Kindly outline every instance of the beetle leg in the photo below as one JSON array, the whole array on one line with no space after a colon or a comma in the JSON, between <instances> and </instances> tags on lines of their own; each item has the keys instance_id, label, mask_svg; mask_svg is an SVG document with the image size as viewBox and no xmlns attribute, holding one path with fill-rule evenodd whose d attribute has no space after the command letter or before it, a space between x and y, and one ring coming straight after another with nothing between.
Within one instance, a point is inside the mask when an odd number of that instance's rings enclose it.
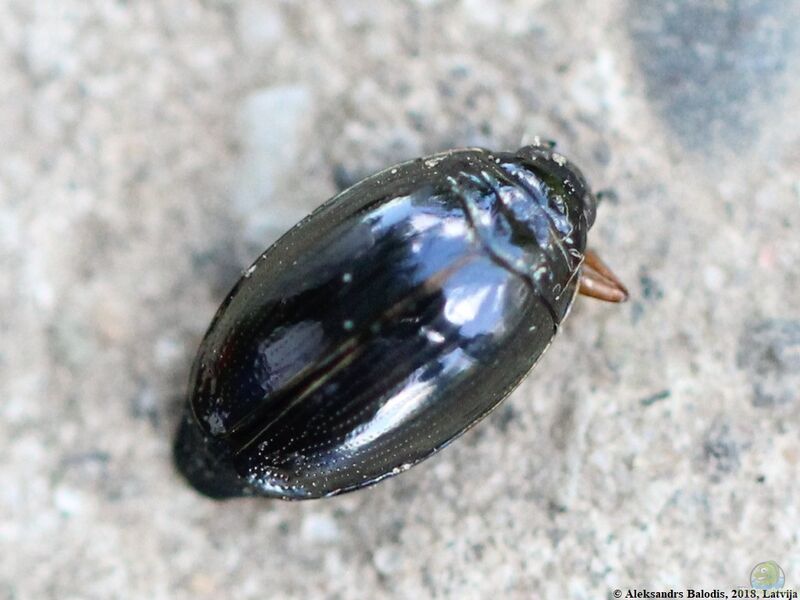
<instances>
[{"instance_id":1,"label":"beetle leg","mask_svg":"<svg viewBox=\"0 0 800 600\"><path fill-rule=\"evenodd\" d=\"M622 283L605 264L593 250L587 250L584 256L584 261L581 271L579 283L579 293L583 295L609 302L619 303L628 300L628 291Z\"/></svg>"}]
</instances>

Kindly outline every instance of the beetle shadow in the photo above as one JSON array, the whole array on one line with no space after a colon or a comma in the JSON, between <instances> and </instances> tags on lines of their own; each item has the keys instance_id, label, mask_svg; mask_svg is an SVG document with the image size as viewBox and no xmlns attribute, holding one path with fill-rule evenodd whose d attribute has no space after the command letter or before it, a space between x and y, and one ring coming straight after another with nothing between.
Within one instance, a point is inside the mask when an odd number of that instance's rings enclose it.
<instances>
[{"instance_id":1,"label":"beetle shadow","mask_svg":"<svg viewBox=\"0 0 800 600\"><path fill-rule=\"evenodd\" d=\"M157 310L146 327L160 331L168 330L169 334L155 341L156 354L160 345L168 344L170 359L166 366L159 365L160 361L144 348L135 349L138 356L135 360L143 365L139 376L138 390L130 402L130 414L134 419L148 422L154 429L173 440L185 411L189 374L198 346L216 308L241 275L244 263L242 250L237 238L238 225L231 219L215 214L207 214L198 219L203 223L196 236L202 240L186 238L185 251L189 258L185 270L175 277L170 288L162 291L164 306L170 307L161 314Z\"/></svg>"}]
</instances>

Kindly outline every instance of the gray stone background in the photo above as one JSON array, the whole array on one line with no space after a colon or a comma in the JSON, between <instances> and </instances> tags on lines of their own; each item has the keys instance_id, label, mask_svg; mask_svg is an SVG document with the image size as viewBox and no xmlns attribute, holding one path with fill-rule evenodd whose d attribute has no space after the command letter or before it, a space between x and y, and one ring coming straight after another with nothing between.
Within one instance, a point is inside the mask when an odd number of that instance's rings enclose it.
<instances>
[{"instance_id":1,"label":"gray stone background","mask_svg":"<svg viewBox=\"0 0 800 600\"><path fill-rule=\"evenodd\" d=\"M800 4L795 0L544 0L288 1L266 0L2 0L0 8L0 485L0 599L225 598L607 598L614 588L744 587L754 563L771 559L783 566L788 586L800 590L800 268ZM621 308L581 299L552 349L501 409L447 450L408 473L373 488L327 501L294 504L254 500L215 503L197 495L173 471L171 443L193 354L214 310L243 269L284 230L347 183L393 162L454 146L477 145L510 149L536 134L559 141L560 150L580 164L597 188L611 187L617 196L602 206L591 241L632 289L632 300Z\"/></svg>"}]
</instances>

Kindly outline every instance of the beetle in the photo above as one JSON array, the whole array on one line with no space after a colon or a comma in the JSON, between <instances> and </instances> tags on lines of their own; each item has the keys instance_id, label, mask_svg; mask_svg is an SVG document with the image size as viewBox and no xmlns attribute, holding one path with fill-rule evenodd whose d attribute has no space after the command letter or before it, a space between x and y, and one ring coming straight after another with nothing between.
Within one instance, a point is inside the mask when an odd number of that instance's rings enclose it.
<instances>
[{"instance_id":1,"label":"beetle","mask_svg":"<svg viewBox=\"0 0 800 600\"><path fill-rule=\"evenodd\" d=\"M479 148L458 149L398 164L359 182L329 200L273 244L246 271L219 308L201 344L191 372L188 405L174 447L178 468L198 490L214 498L254 495L292 500L326 497L362 488L404 471L443 448L484 417L517 386L549 346L578 292L615 303L627 299L625 287L586 245L586 236L595 219L597 201L580 170L548 144L536 143L514 152L494 152Z\"/></svg>"}]
</instances>

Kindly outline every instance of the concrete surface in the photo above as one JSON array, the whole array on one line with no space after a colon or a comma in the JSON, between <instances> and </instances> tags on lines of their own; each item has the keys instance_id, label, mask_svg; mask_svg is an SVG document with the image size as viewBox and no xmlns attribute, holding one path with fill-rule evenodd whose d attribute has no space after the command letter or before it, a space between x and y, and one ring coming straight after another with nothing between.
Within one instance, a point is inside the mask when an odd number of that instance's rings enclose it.
<instances>
[{"instance_id":1,"label":"concrete surface","mask_svg":"<svg viewBox=\"0 0 800 600\"><path fill-rule=\"evenodd\" d=\"M291 1L262 0L5 0L0 5L0 469L0 599L225 598L607 598L614 588L730 588L747 584L753 564L773 559L785 570L787 586L800 590L800 235L800 3L778 0L614 0L595 2L543 0ZM297 504L252 500L218 504L198 496L174 473L170 449L193 353L216 307L244 267L284 230L346 183L392 162L454 146L509 148L534 135L555 139L599 188L612 187L617 197L602 206L591 241L630 286L633 301L619 308L581 299L554 346L526 382L491 418L431 461L369 490L326 501Z\"/></svg>"}]
</instances>

